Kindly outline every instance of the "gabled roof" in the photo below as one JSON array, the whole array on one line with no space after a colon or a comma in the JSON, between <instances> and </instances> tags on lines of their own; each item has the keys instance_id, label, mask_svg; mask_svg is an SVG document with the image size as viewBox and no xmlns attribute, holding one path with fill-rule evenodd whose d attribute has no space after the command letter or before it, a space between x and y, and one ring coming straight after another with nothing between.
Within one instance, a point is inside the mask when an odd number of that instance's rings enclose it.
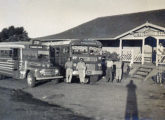
<instances>
[{"instance_id":1,"label":"gabled roof","mask_svg":"<svg viewBox=\"0 0 165 120\"><path fill-rule=\"evenodd\" d=\"M165 28L160 26L149 23L148 24L148 20L147 22L133 29L131 29L131 30L124 33L120 35L115 37L114 39L118 39L123 37L129 34L133 34L133 32L134 32L145 27L149 28L150 27L157 29L163 32L165 32ZM147 31L146 30L146 32L147 32Z\"/></svg>"},{"instance_id":2,"label":"gabled roof","mask_svg":"<svg viewBox=\"0 0 165 120\"><path fill-rule=\"evenodd\" d=\"M163 10L158 10L143 12L127 14L104 17L101 17L88 22L71 29L68 30L61 33L44 37L39 38L41 39L78 39L97 38L110 38L114 39L118 36L127 32L135 28L148 22L152 24L157 25L161 27L165 27L165 9L161 9Z\"/></svg>"}]
</instances>

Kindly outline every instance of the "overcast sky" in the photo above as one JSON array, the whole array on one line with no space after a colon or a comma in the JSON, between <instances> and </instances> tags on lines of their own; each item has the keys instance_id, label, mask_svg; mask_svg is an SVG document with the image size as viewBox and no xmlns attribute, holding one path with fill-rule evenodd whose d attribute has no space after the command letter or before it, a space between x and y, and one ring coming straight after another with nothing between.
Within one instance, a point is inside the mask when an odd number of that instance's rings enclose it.
<instances>
[{"instance_id":1,"label":"overcast sky","mask_svg":"<svg viewBox=\"0 0 165 120\"><path fill-rule=\"evenodd\" d=\"M12 25L17 26L23 26L26 30L28 33L30 37L37 37L49 35L59 33L68 29L76 26L93 19L103 16L108 16L120 14L121 14L144 11L159 9L165 9L165 0L0 0L0 32L4 27L8 27Z\"/></svg>"}]
</instances>

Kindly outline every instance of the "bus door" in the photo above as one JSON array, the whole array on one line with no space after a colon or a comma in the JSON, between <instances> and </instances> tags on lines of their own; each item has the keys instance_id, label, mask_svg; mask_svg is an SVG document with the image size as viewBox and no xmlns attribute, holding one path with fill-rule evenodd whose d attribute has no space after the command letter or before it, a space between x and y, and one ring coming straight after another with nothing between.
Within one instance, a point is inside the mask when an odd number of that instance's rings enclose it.
<instances>
[{"instance_id":1,"label":"bus door","mask_svg":"<svg viewBox=\"0 0 165 120\"><path fill-rule=\"evenodd\" d=\"M12 58L13 56L14 67L14 71L19 70L20 58L20 49L18 48L13 48L13 54Z\"/></svg>"},{"instance_id":2,"label":"bus door","mask_svg":"<svg viewBox=\"0 0 165 120\"><path fill-rule=\"evenodd\" d=\"M67 59L69 56L69 47L67 46L63 47L65 46L57 46L59 47L55 47L55 63L63 67L64 66L66 61L67 61Z\"/></svg>"},{"instance_id":3,"label":"bus door","mask_svg":"<svg viewBox=\"0 0 165 120\"><path fill-rule=\"evenodd\" d=\"M69 47L67 46L65 46L61 48L61 52L60 56L61 60L61 65L64 66L69 56Z\"/></svg>"},{"instance_id":4,"label":"bus door","mask_svg":"<svg viewBox=\"0 0 165 120\"><path fill-rule=\"evenodd\" d=\"M54 60L55 64L60 65L60 47L55 47L54 49L55 53L54 51L55 55L55 59Z\"/></svg>"},{"instance_id":5,"label":"bus door","mask_svg":"<svg viewBox=\"0 0 165 120\"><path fill-rule=\"evenodd\" d=\"M50 55L50 61L53 65L54 67L55 65L55 49L52 47L50 47L50 53L49 51Z\"/></svg>"}]
</instances>

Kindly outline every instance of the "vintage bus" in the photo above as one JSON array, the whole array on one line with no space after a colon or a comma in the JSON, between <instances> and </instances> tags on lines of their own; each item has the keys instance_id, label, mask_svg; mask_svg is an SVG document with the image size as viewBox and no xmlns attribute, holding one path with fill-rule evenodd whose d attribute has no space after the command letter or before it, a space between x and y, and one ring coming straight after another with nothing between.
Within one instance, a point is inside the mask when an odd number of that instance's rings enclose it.
<instances>
[{"instance_id":1,"label":"vintage bus","mask_svg":"<svg viewBox=\"0 0 165 120\"><path fill-rule=\"evenodd\" d=\"M51 46L52 51L55 51L51 53L55 55L54 63L59 65L64 68L64 67L65 64L69 56L70 58L71 56L73 63L73 76L78 76L78 72L76 69L77 63L79 62L80 58L83 58L85 63L86 63L87 68L86 75L90 78L90 82L94 82L98 80L99 76L103 75L102 74L102 68L101 64L102 58L102 45L99 41L87 40L68 40L64 41L46 40L41 42L44 45ZM65 73L65 71L62 72ZM64 70L66 69L62 69Z\"/></svg>"},{"instance_id":2,"label":"vintage bus","mask_svg":"<svg viewBox=\"0 0 165 120\"><path fill-rule=\"evenodd\" d=\"M0 45L0 73L1 77L4 76L8 76L12 77L16 79L26 79L29 87L34 87L36 83L36 81L50 79L59 79L63 77L60 75L59 68L54 66L53 67L52 59L50 55L50 47L41 45L39 42L40 41L32 41L34 42L29 43L31 42L1 42Z\"/></svg>"}]
</instances>

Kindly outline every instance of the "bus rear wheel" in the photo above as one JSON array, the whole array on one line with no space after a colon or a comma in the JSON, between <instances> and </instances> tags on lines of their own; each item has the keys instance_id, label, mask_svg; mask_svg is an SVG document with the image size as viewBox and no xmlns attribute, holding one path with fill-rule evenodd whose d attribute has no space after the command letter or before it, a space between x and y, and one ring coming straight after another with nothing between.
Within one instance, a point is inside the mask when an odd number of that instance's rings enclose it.
<instances>
[{"instance_id":1,"label":"bus rear wheel","mask_svg":"<svg viewBox=\"0 0 165 120\"><path fill-rule=\"evenodd\" d=\"M31 72L29 72L27 76L27 83L29 87L35 87L35 84L36 80L33 73Z\"/></svg>"},{"instance_id":2,"label":"bus rear wheel","mask_svg":"<svg viewBox=\"0 0 165 120\"><path fill-rule=\"evenodd\" d=\"M97 82L99 78L99 76L95 75L94 76L90 76L90 84L93 84Z\"/></svg>"}]
</instances>

